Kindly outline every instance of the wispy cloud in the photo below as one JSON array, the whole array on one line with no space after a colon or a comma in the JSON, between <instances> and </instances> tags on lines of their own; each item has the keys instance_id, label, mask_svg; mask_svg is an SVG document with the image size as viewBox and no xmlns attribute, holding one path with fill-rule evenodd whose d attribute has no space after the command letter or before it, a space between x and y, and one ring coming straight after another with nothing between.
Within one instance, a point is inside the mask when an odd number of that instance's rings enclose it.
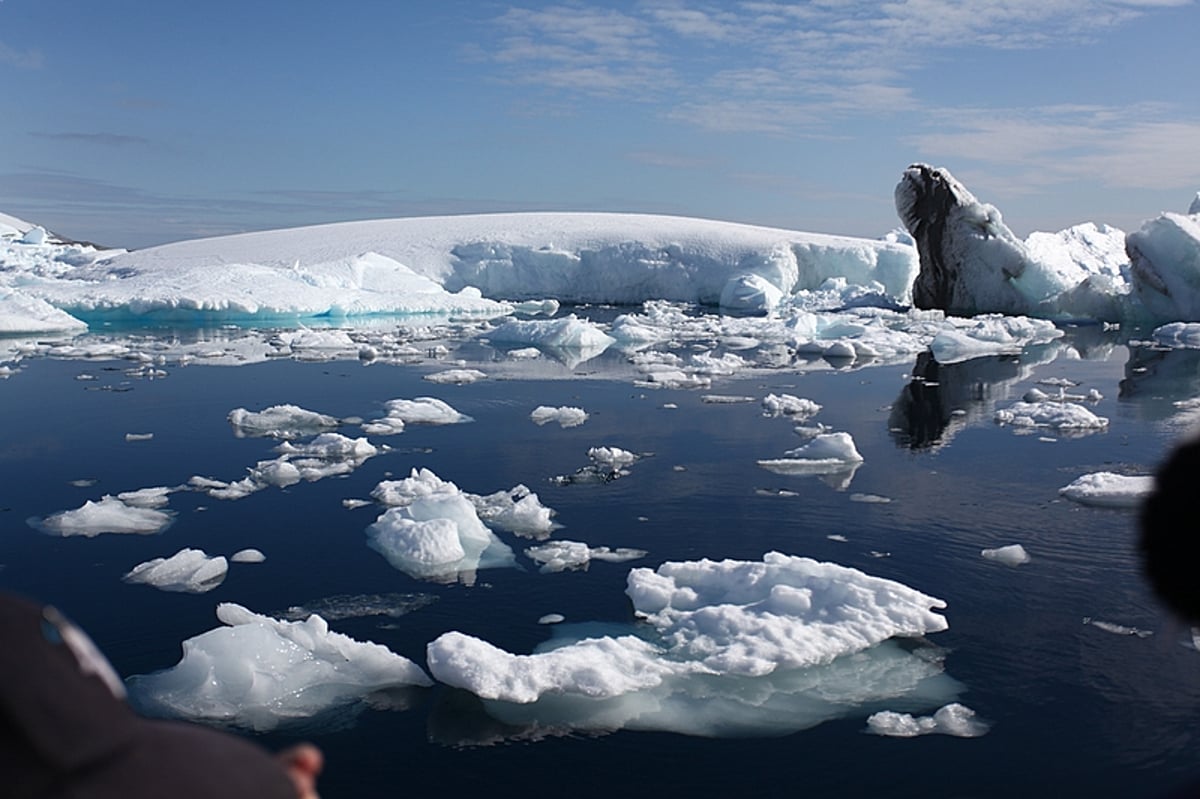
<instances>
[{"instance_id":1,"label":"wispy cloud","mask_svg":"<svg viewBox=\"0 0 1200 799\"><path fill-rule=\"evenodd\" d=\"M98 132L30 132L30 136L40 139L73 143L91 144L108 147L145 146L150 143L148 139L138 136Z\"/></svg>"},{"instance_id":2,"label":"wispy cloud","mask_svg":"<svg viewBox=\"0 0 1200 799\"><path fill-rule=\"evenodd\" d=\"M40 50L34 49L18 49L0 41L0 64L6 64L21 69L40 69L44 64L44 57Z\"/></svg>"},{"instance_id":3,"label":"wispy cloud","mask_svg":"<svg viewBox=\"0 0 1200 799\"><path fill-rule=\"evenodd\" d=\"M914 136L909 142L922 156L1000 166L1013 175L1012 165L1021 165L1014 176L1031 187L1075 180L1095 181L1102 185L1140 189L1179 190L1200 185L1200 118L1182 119L1167 117L1162 107L1147 104L1127 107L1061 106L1041 108L955 110L933 115L939 120L939 129Z\"/></svg>"}]
</instances>

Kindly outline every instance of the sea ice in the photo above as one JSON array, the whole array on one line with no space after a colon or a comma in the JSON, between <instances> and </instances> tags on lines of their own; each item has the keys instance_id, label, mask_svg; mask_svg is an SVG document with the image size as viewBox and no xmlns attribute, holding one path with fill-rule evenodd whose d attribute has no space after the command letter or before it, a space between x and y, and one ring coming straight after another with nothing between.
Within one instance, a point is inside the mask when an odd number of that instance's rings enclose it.
<instances>
[{"instance_id":1,"label":"sea ice","mask_svg":"<svg viewBox=\"0 0 1200 799\"><path fill-rule=\"evenodd\" d=\"M543 505L540 501L538 495L520 484L507 491L501 491L488 495L477 495L463 492L475 507L481 519L489 525L526 537L545 538L560 525L553 521L554 510Z\"/></svg>"},{"instance_id":2,"label":"sea ice","mask_svg":"<svg viewBox=\"0 0 1200 799\"><path fill-rule=\"evenodd\" d=\"M575 427L583 424L588 418L588 414L581 408L569 406L553 407L541 405L531 412L531 420L536 424L541 426L551 422L556 422L563 428Z\"/></svg>"},{"instance_id":3,"label":"sea ice","mask_svg":"<svg viewBox=\"0 0 1200 799\"><path fill-rule=\"evenodd\" d=\"M531 655L513 655L477 638L454 631L441 636L427 646L427 662L436 679L479 695L490 713L505 722L553 728L604 730L623 728L668 730L695 735L778 735L886 702L930 707L951 699L956 685L943 675L940 657L904 650L886 640L895 636L919 636L947 628L945 618L935 612L945 603L897 583L833 564L769 552L760 562L740 561L665 563L656 570L636 568L629 573L627 593L647 625L637 636L616 624L612 634L575 638L562 626L563 635Z\"/></svg>"},{"instance_id":4,"label":"sea ice","mask_svg":"<svg viewBox=\"0 0 1200 799\"><path fill-rule=\"evenodd\" d=\"M210 557L202 550L186 548L167 558L158 558L139 564L123 577L126 582L147 584L165 591L193 593L203 593L214 589L223 582L228 570L228 560L223 556Z\"/></svg>"},{"instance_id":5,"label":"sea ice","mask_svg":"<svg viewBox=\"0 0 1200 799\"><path fill-rule=\"evenodd\" d=\"M820 433L807 444L786 452L784 458L759 460L757 464L771 471L784 474L819 474L840 472L863 462L863 458L856 448L853 439L848 432Z\"/></svg>"},{"instance_id":6,"label":"sea ice","mask_svg":"<svg viewBox=\"0 0 1200 799\"><path fill-rule=\"evenodd\" d=\"M1000 409L995 412L994 418L997 423L1010 425L1019 431L1032 431L1038 428L1050 428L1062 433L1084 434L1106 429L1108 425L1108 419L1097 415L1081 405L1069 402L1042 401L1038 402L1018 402L1006 409Z\"/></svg>"},{"instance_id":7,"label":"sea ice","mask_svg":"<svg viewBox=\"0 0 1200 799\"><path fill-rule=\"evenodd\" d=\"M243 563L260 563L266 560L264 553L257 549L253 548L248 548L237 551L229 557L230 562Z\"/></svg>"},{"instance_id":8,"label":"sea ice","mask_svg":"<svg viewBox=\"0 0 1200 799\"><path fill-rule=\"evenodd\" d=\"M567 540L558 540L525 549L525 554L540 564L540 571L544 573L553 573L567 570L586 569L591 560L596 560L611 562L622 562L639 559L646 556L647 552L639 549L627 548L590 547L585 543Z\"/></svg>"},{"instance_id":9,"label":"sea ice","mask_svg":"<svg viewBox=\"0 0 1200 799\"><path fill-rule=\"evenodd\" d=\"M1058 491L1061 495L1081 504L1117 508L1136 508L1154 489L1154 477L1123 475L1110 472L1097 472L1082 475Z\"/></svg>"},{"instance_id":10,"label":"sea ice","mask_svg":"<svg viewBox=\"0 0 1200 799\"><path fill-rule=\"evenodd\" d=\"M418 397L412 400L402 399L389 400L385 405L386 415L379 419L362 425L364 432L373 435L393 435L402 432L406 424L447 425L474 421L471 417L459 412L442 400L432 397Z\"/></svg>"},{"instance_id":11,"label":"sea ice","mask_svg":"<svg viewBox=\"0 0 1200 799\"><path fill-rule=\"evenodd\" d=\"M338 418L305 409L291 404L284 404L269 407L257 412L250 411L244 408L236 408L228 414L228 419L237 437L267 437L288 440L336 429L342 423Z\"/></svg>"},{"instance_id":12,"label":"sea ice","mask_svg":"<svg viewBox=\"0 0 1200 799\"><path fill-rule=\"evenodd\" d=\"M997 548L983 549L980 553L982 557L1000 562L1010 566L1017 566L1027 562L1031 559L1021 544L1013 544Z\"/></svg>"},{"instance_id":13,"label":"sea ice","mask_svg":"<svg viewBox=\"0 0 1200 799\"><path fill-rule=\"evenodd\" d=\"M35 518L28 520L31 525L51 535L92 537L104 533L135 534L153 534L164 531L174 519L172 512L131 504L111 495L105 495L98 501L87 501L80 508L58 512L40 520Z\"/></svg>"},{"instance_id":14,"label":"sea ice","mask_svg":"<svg viewBox=\"0 0 1200 799\"><path fill-rule=\"evenodd\" d=\"M934 733L962 737L978 737L988 733L989 725L977 719L975 712L969 708L958 703L952 703L942 707L931 716L914 717L910 714L891 711L884 711L873 714L867 719L869 731L878 735L897 737L913 737Z\"/></svg>"},{"instance_id":15,"label":"sea ice","mask_svg":"<svg viewBox=\"0 0 1200 799\"><path fill-rule=\"evenodd\" d=\"M424 376L424 380L440 384L467 384L476 382L488 378L485 373L476 369L465 368L446 370L441 372L431 373Z\"/></svg>"},{"instance_id":16,"label":"sea ice","mask_svg":"<svg viewBox=\"0 0 1200 799\"><path fill-rule=\"evenodd\" d=\"M133 706L151 715L181 717L265 731L326 712L354 705L374 691L403 686L428 686L432 684L422 669L411 661L376 643L360 642L330 630L324 618L314 614L304 621L287 622L256 614L237 604L219 603L216 616L224 625L184 641L182 659L174 667L151 674L134 676L126 680Z\"/></svg>"},{"instance_id":17,"label":"sea ice","mask_svg":"<svg viewBox=\"0 0 1200 799\"><path fill-rule=\"evenodd\" d=\"M372 494L394 504L367 528L368 545L384 556L392 566L415 578L473 583L477 569L516 565L514 553L484 525L471 500L452 483L442 480L427 470L415 471L407 480L380 484Z\"/></svg>"},{"instance_id":18,"label":"sea ice","mask_svg":"<svg viewBox=\"0 0 1200 799\"><path fill-rule=\"evenodd\" d=\"M817 414L821 409L821 405L809 399L797 397L786 393L778 395L770 393L762 401L763 412L766 417L787 416L797 420L804 420Z\"/></svg>"}]
</instances>

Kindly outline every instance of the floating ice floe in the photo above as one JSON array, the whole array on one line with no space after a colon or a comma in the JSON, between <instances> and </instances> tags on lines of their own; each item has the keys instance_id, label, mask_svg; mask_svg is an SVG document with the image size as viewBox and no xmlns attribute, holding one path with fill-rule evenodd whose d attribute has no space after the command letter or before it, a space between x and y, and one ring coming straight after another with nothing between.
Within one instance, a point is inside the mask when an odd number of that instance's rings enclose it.
<instances>
[{"instance_id":1,"label":"floating ice floe","mask_svg":"<svg viewBox=\"0 0 1200 799\"><path fill-rule=\"evenodd\" d=\"M554 510L543 505L537 494L520 484L507 491L501 491L488 495L464 494L472 503L481 519L489 525L525 537L544 538L561 525L553 522Z\"/></svg>"},{"instance_id":2,"label":"floating ice floe","mask_svg":"<svg viewBox=\"0 0 1200 799\"><path fill-rule=\"evenodd\" d=\"M79 508L56 513L42 519L33 518L28 520L31 525L49 534L67 537L72 536L92 537L105 533L130 534L154 534L163 531L172 523L174 516L171 512L129 503L111 495L105 495L98 501L87 501Z\"/></svg>"},{"instance_id":3,"label":"floating ice floe","mask_svg":"<svg viewBox=\"0 0 1200 799\"><path fill-rule=\"evenodd\" d=\"M425 672L411 661L376 643L360 642L329 629L325 619L315 614L303 621L287 622L256 614L234 603L219 603L216 616L224 625L184 641L182 660L170 669L127 679L130 698L136 708L151 715L179 717L266 731L288 723L357 705L374 691L409 686L428 686L432 684Z\"/></svg>"},{"instance_id":4,"label":"floating ice floe","mask_svg":"<svg viewBox=\"0 0 1200 799\"><path fill-rule=\"evenodd\" d=\"M467 384L486 379L487 375L478 369L462 368L427 374L423 378L428 381L440 384Z\"/></svg>"},{"instance_id":5,"label":"floating ice floe","mask_svg":"<svg viewBox=\"0 0 1200 799\"><path fill-rule=\"evenodd\" d=\"M811 475L841 472L863 463L863 458L856 448L852 436L847 432L819 433L807 444L786 452L783 458L758 460L759 466L780 474Z\"/></svg>"},{"instance_id":6,"label":"floating ice floe","mask_svg":"<svg viewBox=\"0 0 1200 799\"><path fill-rule=\"evenodd\" d=\"M646 550L630 548L589 547L586 543L566 540L558 540L525 549L525 554L540 564L540 571L544 573L553 573L569 570L586 569L591 560L619 563L638 559L646 556Z\"/></svg>"},{"instance_id":7,"label":"floating ice floe","mask_svg":"<svg viewBox=\"0 0 1200 799\"><path fill-rule=\"evenodd\" d=\"M1116 635L1125 636L1133 636L1139 638L1147 638L1153 635L1153 631L1138 628L1107 621L1094 619L1091 617L1083 617L1082 624L1093 626L1105 632Z\"/></svg>"},{"instance_id":8,"label":"floating ice floe","mask_svg":"<svg viewBox=\"0 0 1200 799\"><path fill-rule=\"evenodd\" d=\"M601 330L595 323L577 318L573 313L565 317L549 320L525 320L509 319L483 334L493 343L517 344L531 344L552 355L572 368L602 353L617 340Z\"/></svg>"},{"instance_id":9,"label":"floating ice floe","mask_svg":"<svg viewBox=\"0 0 1200 799\"><path fill-rule=\"evenodd\" d=\"M1038 402L1018 402L1005 409L995 411L994 418L997 423L1012 426L1015 430L1031 432L1036 429L1052 429L1061 433L1081 435L1107 429L1108 419L1097 415L1083 406L1072 402L1042 401Z\"/></svg>"},{"instance_id":10,"label":"floating ice floe","mask_svg":"<svg viewBox=\"0 0 1200 799\"><path fill-rule=\"evenodd\" d=\"M1010 566L1016 566L1029 562L1030 557L1021 544L1013 544L995 548L990 548L981 550L981 556L987 559L994 560Z\"/></svg>"},{"instance_id":11,"label":"floating ice floe","mask_svg":"<svg viewBox=\"0 0 1200 799\"><path fill-rule=\"evenodd\" d=\"M406 424L447 425L474 421L471 417L461 413L442 400L432 397L418 397L412 400L402 399L389 400L385 405L386 416L362 425L364 432L373 435L394 435L402 432Z\"/></svg>"},{"instance_id":12,"label":"floating ice floe","mask_svg":"<svg viewBox=\"0 0 1200 799\"><path fill-rule=\"evenodd\" d=\"M228 570L228 560L223 556L209 556L202 550L186 548L167 558L158 558L139 564L123 577L126 582L147 584L165 591L193 593L203 593L214 589L223 582Z\"/></svg>"},{"instance_id":13,"label":"floating ice floe","mask_svg":"<svg viewBox=\"0 0 1200 799\"><path fill-rule=\"evenodd\" d=\"M809 399L797 397L786 393L778 395L770 393L762 401L763 412L766 417L787 416L797 420L806 419L817 414L821 409L821 405Z\"/></svg>"},{"instance_id":14,"label":"floating ice floe","mask_svg":"<svg viewBox=\"0 0 1200 799\"><path fill-rule=\"evenodd\" d=\"M559 636L531 655L515 655L458 631L444 634L427 646L427 661L434 678L482 697L488 713L507 723L535 725L542 729L603 731L623 728L672 731L695 735L777 735L813 726L824 720L899 704L909 709L937 707L953 699L958 685L944 674L940 657L930 649L906 650L887 640L896 637L916 637L946 629L942 602L906 586L844 567L770 552L760 561L703 561L662 564L657 570L633 569L626 590L645 626L612 625L612 634L575 639L567 626L556 627Z\"/></svg>"},{"instance_id":15,"label":"floating ice floe","mask_svg":"<svg viewBox=\"0 0 1200 799\"><path fill-rule=\"evenodd\" d=\"M237 437L268 437L278 439L289 440L333 430L340 426L341 421L335 417L308 410L292 404L283 404L269 407L256 412L241 408L233 409L228 415L228 419Z\"/></svg>"},{"instance_id":16,"label":"floating ice floe","mask_svg":"<svg viewBox=\"0 0 1200 799\"><path fill-rule=\"evenodd\" d=\"M485 526L471 500L452 483L441 479L424 468L402 481L382 482L372 494L393 505L367 528L368 545L384 556L392 566L417 579L428 579L445 582L457 580L467 584L474 584L476 570L515 565L515 553Z\"/></svg>"},{"instance_id":17,"label":"floating ice floe","mask_svg":"<svg viewBox=\"0 0 1200 799\"><path fill-rule=\"evenodd\" d=\"M246 548L236 552L229 557L230 562L243 563L260 563L265 562L266 558L264 554L259 550L255 548Z\"/></svg>"},{"instance_id":18,"label":"floating ice floe","mask_svg":"<svg viewBox=\"0 0 1200 799\"><path fill-rule=\"evenodd\" d=\"M229 500L240 499L269 487L285 488L303 481L312 482L329 477L351 473L368 459L378 454L380 450L363 437L353 439L338 433L322 433L307 443L295 443L285 440L275 449L282 454L276 459L259 462L248 470L248 476L236 482L226 482L201 476L194 476L188 481L191 486L215 498Z\"/></svg>"},{"instance_id":19,"label":"floating ice floe","mask_svg":"<svg viewBox=\"0 0 1200 799\"><path fill-rule=\"evenodd\" d=\"M1096 472L1081 476L1059 490L1060 495L1082 504L1104 507L1121 508L1137 508L1154 489L1154 476L1141 476L1123 475L1110 472Z\"/></svg>"},{"instance_id":20,"label":"floating ice floe","mask_svg":"<svg viewBox=\"0 0 1200 799\"><path fill-rule=\"evenodd\" d=\"M532 422L540 426L552 422L556 422L563 428L575 427L583 424L588 418L588 413L581 408L569 406L553 407L543 405L536 408L530 414Z\"/></svg>"},{"instance_id":21,"label":"floating ice floe","mask_svg":"<svg viewBox=\"0 0 1200 799\"><path fill-rule=\"evenodd\" d=\"M989 725L979 720L973 710L956 702L942 707L931 716L914 717L910 714L885 711L873 714L867 720L868 730L874 734L895 737L913 737L929 734L941 734L959 737L978 737L988 733Z\"/></svg>"}]
</instances>

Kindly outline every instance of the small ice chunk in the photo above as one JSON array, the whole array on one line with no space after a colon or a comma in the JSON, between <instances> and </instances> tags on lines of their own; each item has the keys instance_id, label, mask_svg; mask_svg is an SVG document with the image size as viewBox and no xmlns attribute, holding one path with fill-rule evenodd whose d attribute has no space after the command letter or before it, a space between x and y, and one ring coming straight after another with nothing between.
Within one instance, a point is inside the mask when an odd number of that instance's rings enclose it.
<instances>
[{"instance_id":1,"label":"small ice chunk","mask_svg":"<svg viewBox=\"0 0 1200 799\"><path fill-rule=\"evenodd\" d=\"M755 398L750 396L732 395L719 395L709 394L701 396L701 402L707 404L741 404L754 402Z\"/></svg>"},{"instance_id":2,"label":"small ice chunk","mask_svg":"<svg viewBox=\"0 0 1200 799\"><path fill-rule=\"evenodd\" d=\"M169 495L176 489L167 487L151 487L117 494L118 499L130 506L145 508L159 508L166 507L169 501Z\"/></svg>"},{"instance_id":3,"label":"small ice chunk","mask_svg":"<svg viewBox=\"0 0 1200 799\"><path fill-rule=\"evenodd\" d=\"M884 504L892 502L891 498L879 495L864 493L854 493L849 496L850 501L854 502L870 504Z\"/></svg>"},{"instance_id":4,"label":"small ice chunk","mask_svg":"<svg viewBox=\"0 0 1200 799\"><path fill-rule=\"evenodd\" d=\"M236 437L266 437L289 440L335 429L340 425L340 420L334 417L308 410L292 404L282 404L268 407L261 411L253 412L243 408L237 408L230 412L227 417Z\"/></svg>"},{"instance_id":5,"label":"small ice chunk","mask_svg":"<svg viewBox=\"0 0 1200 799\"><path fill-rule=\"evenodd\" d=\"M809 399L797 397L789 394L782 394L778 395L771 393L761 401L765 417L787 416L795 418L806 419L817 414L821 409L821 405Z\"/></svg>"},{"instance_id":6,"label":"small ice chunk","mask_svg":"<svg viewBox=\"0 0 1200 799\"><path fill-rule=\"evenodd\" d=\"M1108 428L1108 418L1100 417L1081 405L1070 402L1040 401L1038 402L1018 402L1006 409L997 410L994 416L996 423L1007 424L1019 429L1049 428L1062 432L1075 432L1086 433Z\"/></svg>"},{"instance_id":7,"label":"small ice chunk","mask_svg":"<svg viewBox=\"0 0 1200 799\"><path fill-rule=\"evenodd\" d=\"M552 422L556 422L563 428L575 427L581 425L587 420L589 415L581 408L569 406L553 407L543 405L536 408L531 413L531 421L540 426Z\"/></svg>"},{"instance_id":8,"label":"small ice chunk","mask_svg":"<svg viewBox=\"0 0 1200 799\"><path fill-rule=\"evenodd\" d=\"M168 558L158 558L139 564L123 577L126 582L147 584L165 591L192 593L203 593L214 589L223 582L228 570L228 562L224 556L209 557L203 550L184 548Z\"/></svg>"},{"instance_id":9,"label":"small ice chunk","mask_svg":"<svg viewBox=\"0 0 1200 799\"><path fill-rule=\"evenodd\" d=\"M260 563L266 561L266 555L259 550L254 548L246 548L234 553L229 559L231 562L244 563Z\"/></svg>"},{"instance_id":10,"label":"small ice chunk","mask_svg":"<svg viewBox=\"0 0 1200 799\"><path fill-rule=\"evenodd\" d=\"M1015 566L1023 564L1029 561L1030 557L1021 544L1013 544L1001 547L981 550L981 556L988 559L995 560L1010 566Z\"/></svg>"},{"instance_id":11,"label":"small ice chunk","mask_svg":"<svg viewBox=\"0 0 1200 799\"><path fill-rule=\"evenodd\" d=\"M1154 490L1154 476L1135 476L1123 475L1105 471L1083 475L1059 490L1060 494L1074 501L1087 505L1116 508L1136 508Z\"/></svg>"},{"instance_id":12,"label":"small ice chunk","mask_svg":"<svg viewBox=\"0 0 1200 799\"><path fill-rule=\"evenodd\" d=\"M616 447L593 447L588 450L588 457L598 464L612 468L618 468L629 465L639 460L640 456L632 452Z\"/></svg>"},{"instance_id":13,"label":"small ice chunk","mask_svg":"<svg viewBox=\"0 0 1200 799\"><path fill-rule=\"evenodd\" d=\"M557 613L552 613L541 616L538 620L538 624L548 625L553 624L557 624L565 621L565 617L561 614Z\"/></svg>"},{"instance_id":14,"label":"small ice chunk","mask_svg":"<svg viewBox=\"0 0 1200 799\"><path fill-rule=\"evenodd\" d=\"M782 473L813 474L837 472L862 463L863 458L856 448L850 433L840 432L818 434L809 443L785 453L785 458L758 460L759 465L770 470Z\"/></svg>"},{"instance_id":15,"label":"small ice chunk","mask_svg":"<svg viewBox=\"0 0 1200 799\"><path fill-rule=\"evenodd\" d=\"M1101 620L1096 620L1091 617L1084 617L1082 622L1086 625L1090 625L1111 634L1125 636L1135 636L1139 638L1147 638L1153 635L1152 631Z\"/></svg>"},{"instance_id":16,"label":"small ice chunk","mask_svg":"<svg viewBox=\"0 0 1200 799\"><path fill-rule=\"evenodd\" d=\"M878 735L897 737L913 737L929 734L942 734L960 737L978 737L987 733L989 725L977 719L975 712L969 708L959 703L952 703L942 707L931 716L915 717L909 714L890 711L884 711L873 714L867 719L869 731Z\"/></svg>"},{"instance_id":17,"label":"small ice chunk","mask_svg":"<svg viewBox=\"0 0 1200 799\"><path fill-rule=\"evenodd\" d=\"M153 439L154 433L126 433L124 437L127 442L142 441Z\"/></svg>"},{"instance_id":18,"label":"small ice chunk","mask_svg":"<svg viewBox=\"0 0 1200 799\"><path fill-rule=\"evenodd\" d=\"M558 525L551 519L555 514L554 510L541 504L537 494L531 491L525 485L517 485L513 489L484 496L465 494L474 505L479 516L490 525L524 536L537 537L547 537Z\"/></svg>"},{"instance_id":19,"label":"small ice chunk","mask_svg":"<svg viewBox=\"0 0 1200 799\"><path fill-rule=\"evenodd\" d=\"M402 432L406 424L447 425L474 421L471 417L461 413L442 400L432 397L419 397L411 400L403 399L392 399L385 404L386 414L383 418L362 425L364 432L373 435L394 435Z\"/></svg>"},{"instance_id":20,"label":"small ice chunk","mask_svg":"<svg viewBox=\"0 0 1200 799\"><path fill-rule=\"evenodd\" d=\"M440 384L467 384L486 379L487 375L481 370L465 368L463 369L453 369L425 375L424 380Z\"/></svg>"},{"instance_id":21,"label":"small ice chunk","mask_svg":"<svg viewBox=\"0 0 1200 799\"><path fill-rule=\"evenodd\" d=\"M182 717L266 731L337 708L354 705L374 691L405 686L429 686L433 683L418 665L378 644L358 641L329 629L325 619L314 614L304 621L288 622L257 614L237 604L223 603L217 606L217 616L225 625L183 641L183 657L177 665L154 674L133 676L127 681L133 706L152 715Z\"/></svg>"},{"instance_id":22,"label":"small ice chunk","mask_svg":"<svg viewBox=\"0 0 1200 799\"><path fill-rule=\"evenodd\" d=\"M541 564L540 572L553 573L568 570L585 569L591 560L598 560L610 562L623 562L638 559L646 556L646 550L627 548L611 549L607 547L592 548L583 542L560 540L525 549L525 555Z\"/></svg>"},{"instance_id":23,"label":"small ice chunk","mask_svg":"<svg viewBox=\"0 0 1200 799\"><path fill-rule=\"evenodd\" d=\"M138 507L111 495L105 495L97 502L87 501L78 509L59 512L40 520L31 519L30 524L52 535L93 537L103 533L134 534L156 534L167 528L173 520L173 513L152 508Z\"/></svg>"}]
</instances>

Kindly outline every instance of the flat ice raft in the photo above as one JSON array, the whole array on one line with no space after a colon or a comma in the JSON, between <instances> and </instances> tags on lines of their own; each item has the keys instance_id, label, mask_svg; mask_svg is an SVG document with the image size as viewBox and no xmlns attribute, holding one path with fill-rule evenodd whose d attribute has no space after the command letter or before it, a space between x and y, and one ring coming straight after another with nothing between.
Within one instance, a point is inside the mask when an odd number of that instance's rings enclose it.
<instances>
[{"instance_id":1,"label":"flat ice raft","mask_svg":"<svg viewBox=\"0 0 1200 799\"><path fill-rule=\"evenodd\" d=\"M804 728L848 711L899 698L917 703L941 701L956 690L936 656L914 654L888 641L896 637L917 637L947 629L943 601L901 584L840 565L771 552L758 561L666 562L656 570L641 567L630 571L626 592L646 626L630 627L627 634L597 636L552 644L531 655L515 655L458 631L444 634L427 646L427 664L436 679L487 699L488 710L505 721L583 729L641 728L705 735L779 734Z\"/></svg>"}]
</instances>

